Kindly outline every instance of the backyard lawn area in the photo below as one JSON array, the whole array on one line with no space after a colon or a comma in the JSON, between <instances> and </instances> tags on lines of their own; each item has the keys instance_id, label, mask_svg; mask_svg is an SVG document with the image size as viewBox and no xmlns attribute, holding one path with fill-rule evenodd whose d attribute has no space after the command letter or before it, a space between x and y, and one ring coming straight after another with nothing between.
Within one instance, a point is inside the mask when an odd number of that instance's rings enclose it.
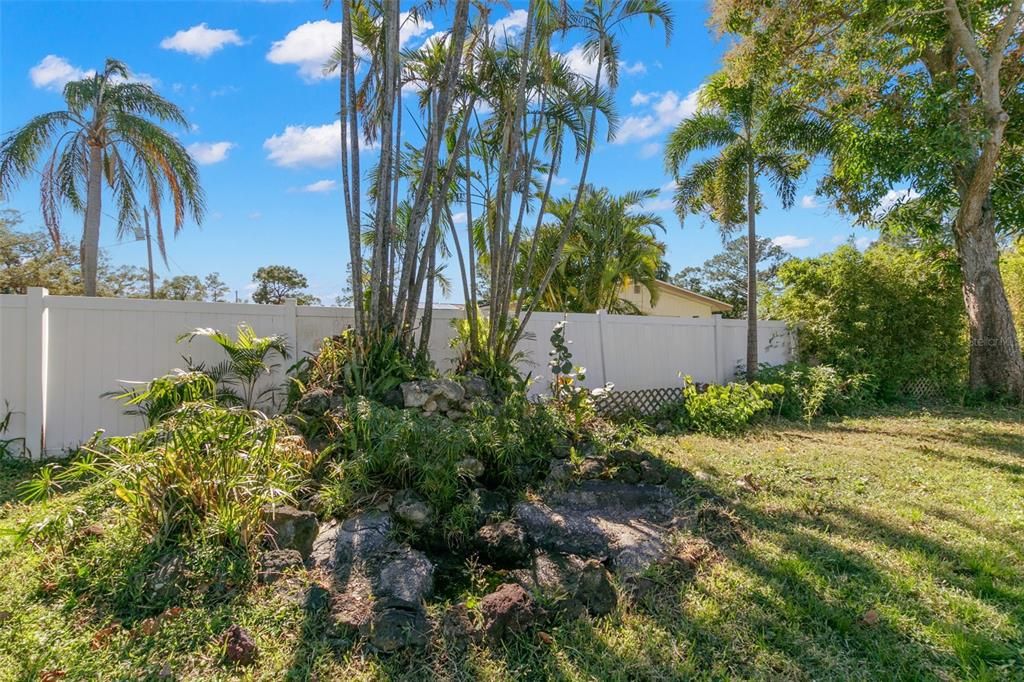
<instances>
[{"instance_id":1,"label":"backyard lawn area","mask_svg":"<svg viewBox=\"0 0 1024 682\"><path fill-rule=\"evenodd\" d=\"M105 595L83 592L73 573L103 568L88 565L88 551L64 567L59 549L40 552L13 534L27 522L40 522L55 506L81 503L73 494L35 505L17 502L16 485L34 470L7 461L0 470L0 679L562 679L566 680L713 679L1024 679L1024 410L989 407L982 412L968 409L899 410L814 424L770 423L737 438L651 436L643 445L694 475L682 495L716 500L723 510L705 530L715 549L686 580L651 574L642 595L622 600L610 616L542 627L507 643L461 650L436 633L426 652L382 657L332 631L324 619L311 615L280 585L230 591L214 602L189 602L160 616L113 612ZM231 623L242 623L254 636L260 654L251 666L235 667L222 663L217 636ZM80 542L117 543L118 538L98 533ZM469 580L459 598L485 588ZM106 512L83 505L101 523Z\"/></svg>"}]
</instances>

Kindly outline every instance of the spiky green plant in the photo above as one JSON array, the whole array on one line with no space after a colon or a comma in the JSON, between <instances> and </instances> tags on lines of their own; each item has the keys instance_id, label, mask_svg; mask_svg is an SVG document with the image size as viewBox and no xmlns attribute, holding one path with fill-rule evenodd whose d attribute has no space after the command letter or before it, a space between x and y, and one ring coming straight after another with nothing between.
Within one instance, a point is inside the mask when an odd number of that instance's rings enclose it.
<instances>
[{"instance_id":1,"label":"spiky green plant","mask_svg":"<svg viewBox=\"0 0 1024 682\"><path fill-rule=\"evenodd\" d=\"M80 250L84 291L87 296L96 296L98 258L103 186L108 187L118 208L118 236L138 225L141 205L148 205L156 219L155 239L166 261L166 247L161 216L161 203L167 194L173 206L175 235L183 228L187 214L200 224L204 211L204 195L200 186L198 168L184 146L158 124L167 123L188 127L184 112L148 85L130 80L128 66L117 60L107 58L103 70L81 80L69 82L62 91L67 109L38 115L0 142L0 194L9 194L18 181L36 170L36 162L43 158L40 187L42 216L56 246L61 247L60 218L62 203L85 216ZM43 151L52 146L52 151L46 156Z\"/></svg>"},{"instance_id":2,"label":"spiky green plant","mask_svg":"<svg viewBox=\"0 0 1024 682\"><path fill-rule=\"evenodd\" d=\"M278 387L270 386L258 389L260 379L273 373L280 365L272 361L275 354L282 360L287 360L290 354L286 337L279 335L259 337L249 325L243 323L238 326L235 338L219 330L211 328L197 328L179 337L177 342L186 341L190 342L197 337L207 337L219 345L227 355L227 360L213 368L197 365L195 369L210 374L228 392L238 387L237 400L247 409L253 409L268 401L272 403Z\"/></svg>"}]
</instances>

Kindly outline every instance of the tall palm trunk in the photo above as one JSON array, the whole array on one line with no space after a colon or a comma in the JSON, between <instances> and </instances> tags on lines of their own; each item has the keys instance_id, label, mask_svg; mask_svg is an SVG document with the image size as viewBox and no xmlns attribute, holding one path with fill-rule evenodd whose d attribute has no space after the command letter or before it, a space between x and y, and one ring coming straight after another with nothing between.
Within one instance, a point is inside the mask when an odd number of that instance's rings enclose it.
<instances>
[{"instance_id":1,"label":"tall palm trunk","mask_svg":"<svg viewBox=\"0 0 1024 682\"><path fill-rule=\"evenodd\" d=\"M101 147L90 145L89 150L89 164L87 186L87 195L83 234L80 247L81 268L84 292L86 296L97 296L97 279L102 190L102 161L103 151Z\"/></svg>"},{"instance_id":2,"label":"tall palm trunk","mask_svg":"<svg viewBox=\"0 0 1024 682\"><path fill-rule=\"evenodd\" d=\"M747 225L748 229L747 262L747 332L746 377L747 381L753 381L758 368L757 289L757 246L755 204L756 179L753 158L747 163Z\"/></svg>"}]
</instances>

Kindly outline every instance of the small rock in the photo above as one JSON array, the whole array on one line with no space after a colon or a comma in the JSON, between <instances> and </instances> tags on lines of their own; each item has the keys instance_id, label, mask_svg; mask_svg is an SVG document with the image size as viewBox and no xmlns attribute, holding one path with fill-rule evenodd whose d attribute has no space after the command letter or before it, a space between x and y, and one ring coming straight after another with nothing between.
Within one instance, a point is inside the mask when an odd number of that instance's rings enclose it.
<instances>
[{"instance_id":1,"label":"small rock","mask_svg":"<svg viewBox=\"0 0 1024 682\"><path fill-rule=\"evenodd\" d=\"M299 552L304 559L310 555L314 540L317 536L319 525L315 514L310 511L303 511L289 505L282 505L276 506L267 504L263 508L263 518L268 530L269 544L279 549L293 549Z\"/></svg>"},{"instance_id":2,"label":"small rock","mask_svg":"<svg viewBox=\"0 0 1024 682\"><path fill-rule=\"evenodd\" d=\"M583 480L590 480L599 479L605 473L606 469L605 463L601 460L594 458L586 458L580 466L579 472L580 476Z\"/></svg>"},{"instance_id":3,"label":"small rock","mask_svg":"<svg viewBox=\"0 0 1024 682\"><path fill-rule=\"evenodd\" d=\"M617 464L638 464L645 459L645 454L635 450L625 449L621 449L612 452L610 455L611 460Z\"/></svg>"},{"instance_id":4,"label":"small rock","mask_svg":"<svg viewBox=\"0 0 1024 682\"><path fill-rule=\"evenodd\" d=\"M644 483L653 484L662 484L665 480L665 473L663 467L657 462L650 460L644 460L639 464L640 470L641 478Z\"/></svg>"},{"instance_id":5,"label":"small rock","mask_svg":"<svg viewBox=\"0 0 1024 682\"><path fill-rule=\"evenodd\" d=\"M546 479L547 483L557 486L568 482L572 479L574 471L573 466L567 460L555 460L549 462L549 472Z\"/></svg>"},{"instance_id":6,"label":"small rock","mask_svg":"<svg viewBox=\"0 0 1024 682\"><path fill-rule=\"evenodd\" d=\"M476 458L472 457L466 457L459 461L457 465L458 469L460 475L467 476L473 478L478 478L484 474L485 468L483 462ZM451 417L451 412L448 416Z\"/></svg>"},{"instance_id":7,"label":"small rock","mask_svg":"<svg viewBox=\"0 0 1024 682\"><path fill-rule=\"evenodd\" d=\"M397 492L392 499L391 506L393 515L399 520L415 528L422 528L430 522L432 517L432 510L429 504L419 495L410 488Z\"/></svg>"},{"instance_id":8,"label":"small rock","mask_svg":"<svg viewBox=\"0 0 1024 682\"><path fill-rule=\"evenodd\" d=\"M479 640L479 635L469 611L465 604L456 604L449 608L442 617L440 627L443 638L460 649L465 648L469 642L475 642Z\"/></svg>"},{"instance_id":9,"label":"small rock","mask_svg":"<svg viewBox=\"0 0 1024 682\"><path fill-rule=\"evenodd\" d=\"M684 469L673 466L668 466L666 472L666 476L664 484L673 489L681 487L685 483L694 479L694 476Z\"/></svg>"},{"instance_id":10,"label":"small rock","mask_svg":"<svg viewBox=\"0 0 1024 682\"><path fill-rule=\"evenodd\" d=\"M695 571L698 567L710 559L715 553L714 547L710 543L703 539L692 539L680 543L672 554L670 558L685 570L689 572Z\"/></svg>"},{"instance_id":11,"label":"small rock","mask_svg":"<svg viewBox=\"0 0 1024 682\"><path fill-rule=\"evenodd\" d=\"M510 508L509 502L506 496L499 492L480 488L473 491L471 494L476 496L478 503L478 519L481 524L498 518L505 517L509 514Z\"/></svg>"},{"instance_id":12,"label":"small rock","mask_svg":"<svg viewBox=\"0 0 1024 682\"><path fill-rule=\"evenodd\" d=\"M670 433L673 427L671 422L664 420L657 423L654 428L655 433L659 435L664 435Z\"/></svg>"},{"instance_id":13,"label":"small rock","mask_svg":"<svg viewBox=\"0 0 1024 682\"><path fill-rule=\"evenodd\" d=\"M474 537L474 545L480 556L487 563L501 567L511 567L525 565L529 562L531 554L527 539L521 526L513 521L504 521L483 526L479 529Z\"/></svg>"},{"instance_id":14,"label":"small rock","mask_svg":"<svg viewBox=\"0 0 1024 682\"><path fill-rule=\"evenodd\" d=\"M464 417L466 415L463 411L455 409L449 409L446 414L446 415L450 420L457 421Z\"/></svg>"},{"instance_id":15,"label":"small rock","mask_svg":"<svg viewBox=\"0 0 1024 682\"><path fill-rule=\"evenodd\" d=\"M464 390L466 399L481 398L488 398L491 394L491 388L487 381L480 376L465 376L460 382Z\"/></svg>"},{"instance_id":16,"label":"small rock","mask_svg":"<svg viewBox=\"0 0 1024 682\"><path fill-rule=\"evenodd\" d=\"M483 618L483 633L492 641L497 641L508 635L525 631L538 617L539 612L528 592L517 584L508 583L502 585L494 592L481 599L479 607Z\"/></svg>"},{"instance_id":17,"label":"small rock","mask_svg":"<svg viewBox=\"0 0 1024 682\"><path fill-rule=\"evenodd\" d=\"M240 665L248 665L254 662L258 654L258 650L252 637L248 631L237 624L232 624L224 634L222 639L225 659L230 662Z\"/></svg>"},{"instance_id":18,"label":"small rock","mask_svg":"<svg viewBox=\"0 0 1024 682\"><path fill-rule=\"evenodd\" d=\"M259 558L259 569L257 573L257 578L260 583L271 584L283 577L288 571L303 567L303 556L295 549L277 549L263 552Z\"/></svg>"},{"instance_id":19,"label":"small rock","mask_svg":"<svg viewBox=\"0 0 1024 682\"><path fill-rule=\"evenodd\" d=\"M385 406L399 409L404 407L404 402L403 393L401 389L396 388L384 394L381 401Z\"/></svg>"},{"instance_id":20,"label":"small rock","mask_svg":"<svg viewBox=\"0 0 1024 682\"><path fill-rule=\"evenodd\" d=\"M382 600L376 604L367 635L370 643L376 649L384 653L390 653L403 649L413 647L422 648L428 643L430 627L424 611L421 606L398 601Z\"/></svg>"},{"instance_id":21,"label":"small rock","mask_svg":"<svg viewBox=\"0 0 1024 682\"><path fill-rule=\"evenodd\" d=\"M181 583L184 576L184 563L181 555L171 555L158 561L155 569L147 576L146 583L151 601L161 602L174 600L181 593Z\"/></svg>"},{"instance_id":22,"label":"small rock","mask_svg":"<svg viewBox=\"0 0 1024 682\"><path fill-rule=\"evenodd\" d=\"M640 482L641 478L640 472L632 466L628 465L622 465L617 470L614 478L628 484L635 484Z\"/></svg>"},{"instance_id":23,"label":"small rock","mask_svg":"<svg viewBox=\"0 0 1024 682\"><path fill-rule=\"evenodd\" d=\"M406 408L421 407L426 411L429 402L433 402L435 406L438 400L442 399L447 403L459 403L465 396L465 389L456 382L444 379L406 382L400 385L403 397L403 403Z\"/></svg>"},{"instance_id":24,"label":"small rock","mask_svg":"<svg viewBox=\"0 0 1024 682\"><path fill-rule=\"evenodd\" d=\"M331 597L330 591L319 585L314 585L309 586L305 591L303 602L303 607L306 613L312 614L321 612L329 608Z\"/></svg>"},{"instance_id":25,"label":"small rock","mask_svg":"<svg viewBox=\"0 0 1024 682\"><path fill-rule=\"evenodd\" d=\"M597 616L606 614L614 610L618 600L616 591L611 579L611 575L601 562L595 559L585 559L575 555L542 554L537 555L531 569L514 571L512 575L519 584L528 590L542 593L554 600L559 611L568 618L580 617L587 612Z\"/></svg>"},{"instance_id":26,"label":"small rock","mask_svg":"<svg viewBox=\"0 0 1024 682\"><path fill-rule=\"evenodd\" d=\"M319 416L328 412L331 408L331 404L332 394L330 390L323 388L313 388L300 397L297 401L295 405L296 410L301 413L312 416Z\"/></svg>"},{"instance_id":27,"label":"small rock","mask_svg":"<svg viewBox=\"0 0 1024 682\"><path fill-rule=\"evenodd\" d=\"M713 480L715 478L710 474L702 470L698 470L693 473L693 477L697 480L703 482L708 482Z\"/></svg>"}]
</instances>

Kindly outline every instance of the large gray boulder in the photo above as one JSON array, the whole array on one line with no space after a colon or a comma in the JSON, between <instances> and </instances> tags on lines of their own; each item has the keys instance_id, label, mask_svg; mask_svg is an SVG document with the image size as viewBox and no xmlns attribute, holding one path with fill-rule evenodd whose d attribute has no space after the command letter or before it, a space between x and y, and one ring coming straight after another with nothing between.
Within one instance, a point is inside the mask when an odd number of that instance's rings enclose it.
<instances>
[{"instance_id":1,"label":"large gray boulder","mask_svg":"<svg viewBox=\"0 0 1024 682\"><path fill-rule=\"evenodd\" d=\"M268 505L263 506L262 513L264 522L267 528L268 538L267 544L276 549L293 549L297 551L305 558L309 556L318 531L319 525L316 516L313 512L300 510L290 505Z\"/></svg>"},{"instance_id":2,"label":"large gray boulder","mask_svg":"<svg viewBox=\"0 0 1024 682\"><path fill-rule=\"evenodd\" d=\"M400 386L403 397L404 406L408 408L427 408L432 401L436 404L458 404L465 396L465 389L457 382L445 379L404 382Z\"/></svg>"},{"instance_id":3,"label":"large gray boulder","mask_svg":"<svg viewBox=\"0 0 1024 682\"><path fill-rule=\"evenodd\" d=\"M424 601L433 591L433 565L423 553L393 539L391 533L394 524L390 515L379 511L372 511L339 522L335 521L325 526L315 541L310 559L313 566L328 574L331 589L335 594L331 601L331 618L337 626L359 631L378 650L386 652L425 644L429 633Z\"/></svg>"},{"instance_id":4,"label":"large gray boulder","mask_svg":"<svg viewBox=\"0 0 1024 682\"><path fill-rule=\"evenodd\" d=\"M670 552L669 541L674 514L675 496L663 486L626 484L618 481L590 480L564 490L553 490L538 498L517 503L512 514L536 546L551 552L607 560L616 573L625 576L635 576Z\"/></svg>"},{"instance_id":5,"label":"large gray boulder","mask_svg":"<svg viewBox=\"0 0 1024 682\"><path fill-rule=\"evenodd\" d=\"M539 553L530 568L517 570L512 573L516 582L532 592L543 594L554 603L561 612L572 615L581 614L584 610L597 617L611 612L617 604L618 596L609 572L600 561L576 556Z\"/></svg>"}]
</instances>

